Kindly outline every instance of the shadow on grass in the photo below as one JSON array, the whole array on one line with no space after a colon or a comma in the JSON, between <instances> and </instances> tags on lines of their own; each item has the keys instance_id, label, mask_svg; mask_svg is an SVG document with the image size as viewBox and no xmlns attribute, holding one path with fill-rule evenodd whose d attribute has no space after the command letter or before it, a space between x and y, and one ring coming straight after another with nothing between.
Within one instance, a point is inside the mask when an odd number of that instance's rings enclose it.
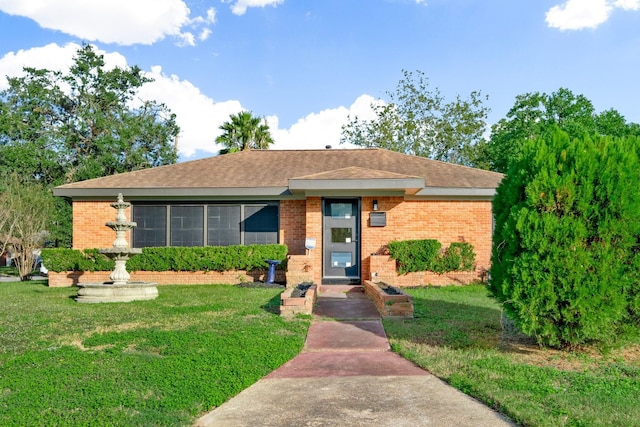
<instances>
[{"instance_id":1,"label":"shadow on grass","mask_svg":"<svg viewBox=\"0 0 640 427\"><path fill-rule=\"evenodd\" d=\"M260 306L261 308L269 313L279 315L280 311L280 294L278 294L273 297L266 303Z\"/></svg>"},{"instance_id":2,"label":"shadow on grass","mask_svg":"<svg viewBox=\"0 0 640 427\"><path fill-rule=\"evenodd\" d=\"M456 349L494 349L507 352L527 352L526 348L515 344L535 345L535 341L521 334L504 335L501 320L501 313L499 309L470 304L414 297L414 319L385 319L384 323L387 336L392 340L402 340L409 343Z\"/></svg>"}]
</instances>

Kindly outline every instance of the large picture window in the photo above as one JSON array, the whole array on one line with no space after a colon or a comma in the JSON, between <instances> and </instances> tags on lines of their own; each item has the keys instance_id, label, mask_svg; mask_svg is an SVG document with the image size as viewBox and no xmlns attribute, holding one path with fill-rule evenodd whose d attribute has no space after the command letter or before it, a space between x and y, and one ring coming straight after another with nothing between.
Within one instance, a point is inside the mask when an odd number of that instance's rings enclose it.
<instances>
[{"instance_id":1,"label":"large picture window","mask_svg":"<svg viewBox=\"0 0 640 427\"><path fill-rule=\"evenodd\" d=\"M133 247L166 246L225 246L243 244L278 244L279 218L279 205L275 203L219 203L213 204L184 203L152 204L133 202L133 217L139 226L133 229Z\"/></svg>"}]
</instances>

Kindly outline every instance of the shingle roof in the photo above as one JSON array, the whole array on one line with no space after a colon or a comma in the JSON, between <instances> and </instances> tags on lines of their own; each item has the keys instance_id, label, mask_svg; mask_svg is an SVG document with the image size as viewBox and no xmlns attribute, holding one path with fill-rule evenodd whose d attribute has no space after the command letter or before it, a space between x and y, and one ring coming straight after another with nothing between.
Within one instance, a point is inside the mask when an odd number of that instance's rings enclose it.
<instances>
[{"instance_id":1,"label":"shingle roof","mask_svg":"<svg viewBox=\"0 0 640 427\"><path fill-rule=\"evenodd\" d=\"M423 178L425 177L413 176L382 170L378 170L354 166L350 166L344 168L316 173L310 175L299 177L293 177L290 179L305 180L326 180L371 179L394 179L417 178L425 179Z\"/></svg>"},{"instance_id":2,"label":"shingle roof","mask_svg":"<svg viewBox=\"0 0 640 427\"><path fill-rule=\"evenodd\" d=\"M60 195L72 195L79 189L85 194L92 189L182 189L186 191L190 189L263 189L271 187L288 187L289 179L318 179L322 180L424 178L425 187L472 189L495 189L502 178L501 174L399 153L381 149L330 149L326 150L251 150L120 174L78 182L57 187L56 193Z\"/></svg>"}]
</instances>

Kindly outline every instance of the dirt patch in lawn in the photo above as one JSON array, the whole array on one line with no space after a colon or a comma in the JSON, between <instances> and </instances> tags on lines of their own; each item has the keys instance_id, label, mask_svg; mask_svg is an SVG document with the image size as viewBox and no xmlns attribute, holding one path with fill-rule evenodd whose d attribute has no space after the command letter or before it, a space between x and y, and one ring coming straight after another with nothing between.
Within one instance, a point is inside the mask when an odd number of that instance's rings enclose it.
<instances>
[{"instance_id":1,"label":"dirt patch in lawn","mask_svg":"<svg viewBox=\"0 0 640 427\"><path fill-rule=\"evenodd\" d=\"M562 370L575 371L580 371L588 368L592 368L603 362L609 362L613 360L623 360L628 363L640 366L640 345L631 345L621 349L609 349L605 351L593 346L584 346L572 351L567 351L544 347L537 344L534 339L520 334L502 336L499 346L500 350L511 353L519 360L525 363L537 366L554 368Z\"/></svg>"}]
</instances>

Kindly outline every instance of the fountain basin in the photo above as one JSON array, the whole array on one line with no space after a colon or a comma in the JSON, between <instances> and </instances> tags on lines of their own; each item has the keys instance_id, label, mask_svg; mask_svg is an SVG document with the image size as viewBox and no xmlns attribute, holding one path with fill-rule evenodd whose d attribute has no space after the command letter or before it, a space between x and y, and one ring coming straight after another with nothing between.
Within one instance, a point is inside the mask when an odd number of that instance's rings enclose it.
<instances>
[{"instance_id":1,"label":"fountain basin","mask_svg":"<svg viewBox=\"0 0 640 427\"><path fill-rule=\"evenodd\" d=\"M76 301L82 303L124 302L128 302L140 300L151 300L157 298L158 295L157 284L150 282L128 282L124 284L115 284L112 282L104 282L102 283L92 283L78 284L79 289L77 294Z\"/></svg>"}]
</instances>

